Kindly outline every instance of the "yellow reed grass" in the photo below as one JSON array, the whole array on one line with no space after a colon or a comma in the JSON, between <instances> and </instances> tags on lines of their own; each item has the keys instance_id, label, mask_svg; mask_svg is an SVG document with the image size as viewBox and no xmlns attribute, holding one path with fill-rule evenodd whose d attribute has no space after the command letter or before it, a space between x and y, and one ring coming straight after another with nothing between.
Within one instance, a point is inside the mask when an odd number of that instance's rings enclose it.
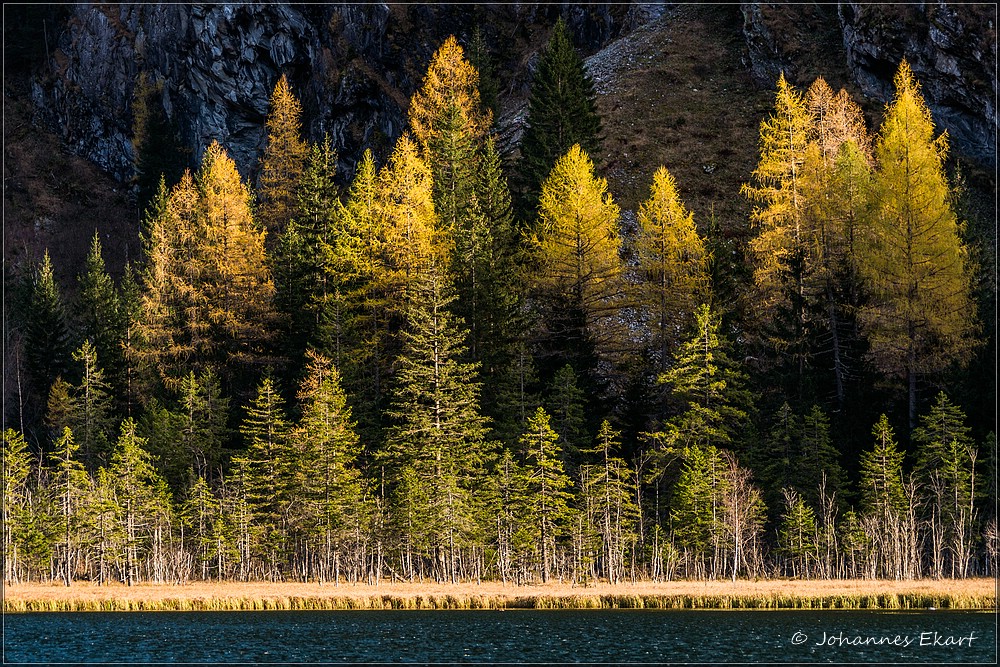
<instances>
[{"instance_id":1,"label":"yellow reed grass","mask_svg":"<svg viewBox=\"0 0 1000 667\"><path fill-rule=\"evenodd\" d=\"M927 609L995 609L997 584L993 579L898 581L842 580L685 581L656 583L593 584L583 588L564 583L522 586L504 585L498 582L451 584L385 583L375 586L355 584L199 582L177 585L98 586L80 581L69 588L55 583L5 585L3 609L5 613L48 611L223 611L441 609Z\"/></svg>"}]
</instances>

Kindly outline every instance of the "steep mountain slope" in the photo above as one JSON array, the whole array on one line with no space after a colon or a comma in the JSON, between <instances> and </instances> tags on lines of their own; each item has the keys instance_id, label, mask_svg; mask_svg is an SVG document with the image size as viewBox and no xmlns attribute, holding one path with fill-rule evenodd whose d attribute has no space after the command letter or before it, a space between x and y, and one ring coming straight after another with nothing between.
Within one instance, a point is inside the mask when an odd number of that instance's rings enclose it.
<instances>
[{"instance_id":1,"label":"steep mountain slope","mask_svg":"<svg viewBox=\"0 0 1000 667\"><path fill-rule=\"evenodd\" d=\"M477 25L490 44L500 81L500 132L510 149L516 144L535 55L558 13L565 17L596 81L605 130L604 153L596 158L622 208L633 211L647 194L649 177L660 163L676 175L684 198L703 230L714 217L724 231L739 235L749 206L737 193L754 166L758 124L771 108L774 77L782 70L801 88L821 74L836 88L845 86L864 103L872 126L890 94L892 70L901 57L911 58L940 126L949 128L955 152L973 159L965 174L988 199L995 186L995 28L985 7L872 8L845 2L839 6L744 3L740 5L457 5L272 6L268 5L78 5L34 38L35 70L6 71L5 101L8 117L5 193L5 259L17 265L24 253L36 257L44 246L66 249L66 262L57 262L65 275L75 275L82 252L77 238L90 235L94 216L121 242L109 244L112 266L121 266L127 245L134 254L137 213L124 196L132 173L131 121L133 88L140 71L164 83L162 103L196 158L212 138L221 139L246 175L253 175L264 138L263 125L270 87L280 71L288 73L304 105L309 138L331 134L346 178L363 147L371 147L383 158L404 127L406 106L434 49L449 32L467 41ZM80 155L117 179L108 181L71 155ZM62 164L45 164L54 155ZM8 58L20 68L24 59Z\"/></svg>"},{"instance_id":2,"label":"steep mountain slope","mask_svg":"<svg viewBox=\"0 0 1000 667\"><path fill-rule=\"evenodd\" d=\"M649 194L650 177L657 167L664 164L678 180L681 196L705 231L713 214L733 226L744 220L749 209L738 190L753 170L759 122L773 104L773 93L755 83L741 60L744 48L737 6L715 7L683 6L668 11L665 15L609 45L586 61L600 95L599 106L605 131L604 153L599 164L609 180L610 188L624 209L634 211Z\"/></svg>"}]
</instances>

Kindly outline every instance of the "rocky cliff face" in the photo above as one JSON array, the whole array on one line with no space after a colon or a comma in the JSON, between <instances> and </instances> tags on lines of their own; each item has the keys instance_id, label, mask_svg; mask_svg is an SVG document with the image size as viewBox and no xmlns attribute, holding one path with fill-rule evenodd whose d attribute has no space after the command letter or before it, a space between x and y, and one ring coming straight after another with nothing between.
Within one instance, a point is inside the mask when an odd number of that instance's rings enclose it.
<instances>
[{"instance_id":1,"label":"rocky cliff face","mask_svg":"<svg viewBox=\"0 0 1000 667\"><path fill-rule=\"evenodd\" d=\"M594 50L642 16L642 12L604 5L577 6L501 5L391 5L379 4L326 6L264 5L94 5L76 6L52 57L51 75L34 81L33 98L75 152L88 158L123 182L132 176L131 109L134 87L140 73L163 83L162 107L180 128L183 141L197 157L214 138L226 146L245 176L252 173L265 140L264 121L271 89L281 72L287 74L303 104L308 136L316 140L328 132L345 166L351 166L364 146L384 155L403 129L409 97L418 85L433 51L449 33L466 39L477 24L502 60L498 65L504 77L508 89L524 88L526 56L544 41L543 26L551 26L560 10L582 46Z\"/></svg>"},{"instance_id":2,"label":"rocky cliff face","mask_svg":"<svg viewBox=\"0 0 1000 667\"><path fill-rule=\"evenodd\" d=\"M534 56L560 12L588 53L662 14L661 7L606 5L300 5L238 4L208 5L83 4L73 7L46 74L33 80L33 99L70 148L125 182L132 176L132 97L140 72L163 83L162 104L196 159L214 138L225 145L245 175L252 175L265 139L264 121L271 89L279 74L286 73L303 103L307 134L315 141L328 132L348 173L365 146L383 158L404 128L407 104L435 48L450 33L467 40L477 24L492 47L508 113L498 117L514 121L501 136L517 138L516 109L525 96ZM949 129L955 150L986 165L996 165L996 42L991 10L984 6L937 4L894 6L841 3L839 7L772 3L742 3L748 67L762 85L772 86L779 70L801 85L823 74L834 86L852 82L869 97L886 102L892 95L892 77L900 58L907 57L921 82L939 127Z\"/></svg>"},{"instance_id":3,"label":"rocky cliff face","mask_svg":"<svg viewBox=\"0 0 1000 667\"><path fill-rule=\"evenodd\" d=\"M836 9L812 4L742 3L749 65L754 76L763 85L772 85L781 70L795 82L805 85L818 75L827 76L846 65L846 76L866 97L885 103L893 96L893 78L900 61L906 57L920 83L938 127L949 131L955 151L984 165L996 166L996 33L991 6L939 2L935 3L879 5L842 1Z\"/></svg>"},{"instance_id":4,"label":"rocky cliff face","mask_svg":"<svg viewBox=\"0 0 1000 667\"><path fill-rule=\"evenodd\" d=\"M865 94L881 100L889 100L892 94L892 78L901 59L906 57L921 85L937 125L948 130L954 147L967 156L985 164L996 165L997 92L995 6L938 2L907 5L868 5L861 3L840 3L839 11L849 66L854 78Z\"/></svg>"}]
</instances>

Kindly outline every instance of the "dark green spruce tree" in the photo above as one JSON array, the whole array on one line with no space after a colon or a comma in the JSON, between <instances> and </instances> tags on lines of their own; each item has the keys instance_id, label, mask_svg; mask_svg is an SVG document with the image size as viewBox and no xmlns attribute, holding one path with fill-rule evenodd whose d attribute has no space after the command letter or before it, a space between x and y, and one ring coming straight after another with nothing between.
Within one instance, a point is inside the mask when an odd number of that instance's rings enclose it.
<instances>
[{"instance_id":1,"label":"dark green spruce tree","mask_svg":"<svg viewBox=\"0 0 1000 667\"><path fill-rule=\"evenodd\" d=\"M156 402L152 403L144 415L142 432L148 435L147 448L154 457L158 471L175 490L186 488L191 481L191 472L211 483L220 471L223 455L222 448L229 435L227 424L229 416L229 398L223 396L219 380L210 368L198 374L193 371L181 378L173 405L163 406Z\"/></svg>"},{"instance_id":2,"label":"dark green spruce tree","mask_svg":"<svg viewBox=\"0 0 1000 667\"><path fill-rule=\"evenodd\" d=\"M334 180L337 158L327 135L322 143L312 146L296 191L297 201L291 220L279 238L272 262L276 291L276 304L285 317L287 328L284 352L294 368L299 367L308 346L324 347L323 332L334 308L338 287L332 264L336 261L334 249L342 209Z\"/></svg>"},{"instance_id":3,"label":"dark green spruce tree","mask_svg":"<svg viewBox=\"0 0 1000 667\"><path fill-rule=\"evenodd\" d=\"M524 461L525 489L527 515L532 524L533 556L543 582L547 582L556 560L557 544L566 531L571 512L570 507L572 483L563 466L558 434L551 428L549 416L540 406L528 422L528 426L520 441L520 447Z\"/></svg>"},{"instance_id":4,"label":"dark green spruce tree","mask_svg":"<svg viewBox=\"0 0 1000 667\"><path fill-rule=\"evenodd\" d=\"M336 367L329 358L309 351L307 355L307 371L298 395L302 409L302 417L294 433L295 453L297 458L295 512L298 532L311 547L309 551L319 558L315 573L320 581L340 579L340 564L356 553L362 535L367 535L365 491L359 464L361 447Z\"/></svg>"},{"instance_id":5,"label":"dark green spruce tree","mask_svg":"<svg viewBox=\"0 0 1000 667\"><path fill-rule=\"evenodd\" d=\"M783 489L794 487L798 488L799 469L797 465L798 459L802 426L799 416L786 401L775 414L773 426L764 441L759 463L760 474L765 490L765 502L775 515L782 509Z\"/></svg>"},{"instance_id":6,"label":"dark green spruce tree","mask_svg":"<svg viewBox=\"0 0 1000 667\"><path fill-rule=\"evenodd\" d=\"M975 464L978 454L962 409L941 392L937 397L929 413L921 418L921 426L914 431L913 438L918 447L915 471L929 501L925 503L925 518L930 528L932 567L935 576L967 577L973 550L973 528L977 513L974 495L976 484Z\"/></svg>"},{"instance_id":7,"label":"dark green spruce tree","mask_svg":"<svg viewBox=\"0 0 1000 667\"><path fill-rule=\"evenodd\" d=\"M269 579L276 580L280 577L283 561L288 551L289 517L294 488L293 474L297 458L291 444L291 425L288 420L284 402L271 377L265 376L257 388L257 396L245 407L246 415L240 429L247 445L246 451L233 462L244 471L243 485L250 510L251 556L260 560L264 574Z\"/></svg>"},{"instance_id":8,"label":"dark green spruce tree","mask_svg":"<svg viewBox=\"0 0 1000 667\"><path fill-rule=\"evenodd\" d=\"M557 22L547 44L541 52L531 87L528 105L527 126L521 144L521 172L524 210L532 210L537 202L541 186L558 159L574 144L579 144L588 155L600 155L601 121L597 111L594 85L573 45L565 24L561 18Z\"/></svg>"},{"instance_id":9,"label":"dark green spruce tree","mask_svg":"<svg viewBox=\"0 0 1000 667\"><path fill-rule=\"evenodd\" d=\"M494 58L487 42L479 25L477 25L473 32L466 50L469 61L477 71L479 76L478 86L482 107L492 113L493 118L497 117L499 94L499 87L495 72Z\"/></svg>"},{"instance_id":10,"label":"dark green spruce tree","mask_svg":"<svg viewBox=\"0 0 1000 667\"><path fill-rule=\"evenodd\" d=\"M99 356L95 347L88 339L72 356L77 364L81 379L75 390L76 397L74 413L71 420L74 433L82 451L82 458L90 470L96 470L99 463L105 463L110 452L112 439L117 425L113 416L112 402L110 394L111 388L99 363Z\"/></svg>"},{"instance_id":11,"label":"dark green spruce tree","mask_svg":"<svg viewBox=\"0 0 1000 667\"><path fill-rule=\"evenodd\" d=\"M803 417L799 458L797 464L799 487L805 500L818 511L824 505L820 493L821 484L826 495L836 494L836 501L842 502L841 494L845 485L844 472L839 462L840 455L831 438L829 418L819 406L814 405L808 414Z\"/></svg>"},{"instance_id":12,"label":"dark green spruce tree","mask_svg":"<svg viewBox=\"0 0 1000 667\"><path fill-rule=\"evenodd\" d=\"M589 446L593 437L588 433L586 414L586 394L579 385L577 375L572 366L567 364L556 373L550 385L546 406L551 416L552 427L559 436L559 445L568 470L575 471L579 463L581 450Z\"/></svg>"},{"instance_id":13,"label":"dark green spruce tree","mask_svg":"<svg viewBox=\"0 0 1000 667\"><path fill-rule=\"evenodd\" d=\"M457 581L459 552L481 538L477 489L483 486L488 453L486 442L486 422L479 409L480 384L477 377L477 364L463 363L465 334L459 321L447 309L455 297L444 276L432 267L424 274L411 295L403 337L404 344L394 397L388 415L395 424L389 429L385 454L386 464L398 494L395 502L402 505L421 498L426 505L408 508L406 513L417 518L399 530L417 531L416 535L403 536L413 543L425 544L435 565L436 578Z\"/></svg>"},{"instance_id":14,"label":"dark green spruce tree","mask_svg":"<svg viewBox=\"0 0 1000 667\"><path fill-rule=\"evenodd\" d=\"M97 356L113 385L120 389L125 379L125 363L123 343L125 323L118 291L106 268L99 233L95 231L86 260L84 273L79 277L79 318L82 336L91 340Z\"/></svg>"},{"instance_id":15,"label":"dark green spruce tree","mask_svg":"<svg viewBox=\"0 0 1000 667\"><path fill-rule=\"evenodd\" d=\"M526 326L522 309L524 288L523 268L524 254L521 233L513 214L510 192L494 137L488 137L482 146L474 189L477 216L470 227L476 232L476 253L470 253L475 279L467 290L475 307L466 307L462 314L470 324L470 345L473 359L481 362L484 377L493 379L515 360L517 341L521 339ZM493 386L485 386L484 400L490 398ZM471 313L475 314L475 319L468 319Z\"/></svg>"},{"instance_id":16,"label":"dark green spruce tree","mask_svg":"<svg viewBox=\"0 0 1000 667\"><path fill-rule=\"evenodd\" d=\"M117 379L117 390L125 416L132 416L134 410L145 397L142 390L143 376L136 357L136 349L140 342L138 331L141 314L142 290L138 273L130 261L125 267L118 294L121 322L121 358L122 362L121 373Z\"/></svg>"},{"instance_id":17,"label":"dark green spruce tree","mask_svg":"<svg viewBox=\"0 0 1000 667\"><path fill-rule=\"evenodd\" d=\"M675 443L679 446L706 445L733 447L745 436L745 429L753 403L753 397L745 387L747 378L735 360L730 356L731 344L725 336L720 334L721 320L708 305L701 305L694 313L695 322L688 339L679 345L670 369L659 377L659 382L669 386L671 400L677 404L680 414L667 422L665 433L656 434L657 439L665 443Z\"/></svg>"},{"instance_id":18,"label":"dark green spruce tree","mask_svg":"<svg viewBox=\"0 0 1000 667\"><path fill-rule=\"evenodd\" d=\"M50 456L51 471L52 477L49 488L53 492L58 506L57 525L60 533L59 544L56 549L57 561L61 560L60 574L66 586L70 586L73 578L75 560L78 555L84 518L83 506L87 505L88 497L89 478L83 465L76 456L80 446L74 441L72 430L65 428L60 438L56 441L54 450Z\"/></svg>"},{"instance_id":19,"label":"dark green spruce tree","mask_svg":"<svg viewBox=\"0 0 1000 667\"><path fill-rule=\"evenodd\" d=\"M66 375L71 363L71 334L67 315L60 291L55 279L51 260L47 250L33 277L29 308L25 316L25 352L26 370L38 395L47 396L51 385L57 377Z\"/></svg>"}]
</instances>

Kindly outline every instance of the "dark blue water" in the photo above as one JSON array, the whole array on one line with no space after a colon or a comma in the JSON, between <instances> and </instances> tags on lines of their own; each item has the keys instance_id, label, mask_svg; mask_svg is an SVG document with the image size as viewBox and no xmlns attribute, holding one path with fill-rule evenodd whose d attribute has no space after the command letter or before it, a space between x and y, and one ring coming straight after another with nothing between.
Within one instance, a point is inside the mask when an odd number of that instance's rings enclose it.
<instances>
[{"instance_id":1,"label":"dark blue water","mask_svg":"<svg viewBox=\"0 0 1000 667\"><path fill-rule=\"evenodd\" d=\"M996 616L991 613L955 612L781 611L541 611L503 611L178 612L5 614L4 619L4 662L246 663L251 662L617 662L655 663L674 662L996 662Z\"/></svg>"}]
</instances>

